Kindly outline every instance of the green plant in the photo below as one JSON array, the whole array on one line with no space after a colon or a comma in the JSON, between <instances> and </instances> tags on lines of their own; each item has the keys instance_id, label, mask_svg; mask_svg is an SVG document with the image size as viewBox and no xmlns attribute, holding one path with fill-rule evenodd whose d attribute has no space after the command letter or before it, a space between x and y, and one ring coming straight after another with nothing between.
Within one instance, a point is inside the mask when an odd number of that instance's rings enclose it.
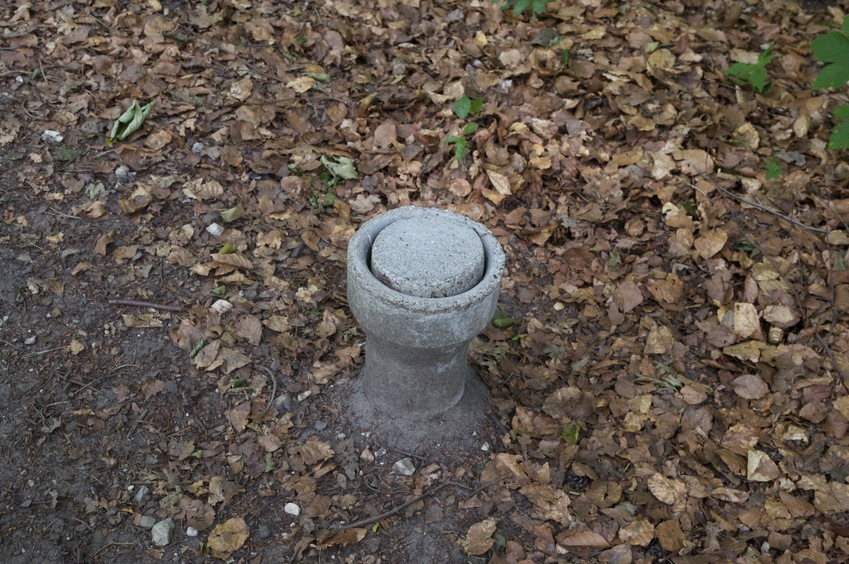
<instances>
[{"instance_id":1,"label":"green plant","mask_svg":"<svg viewBox=\"0 0 849 564\"><path fill-rule=\"evenodd\" d=\"M773 180L779 178L784 171L780 166L777 158L773 156L770 161L766 164L765 175L766 180Z\"/></svg>"},{"instance_id":2,"label":"green plant","mask_svg":"<svg viewBox=\"0 0 849 564\"><path fill-rule=\"evenodd\" d=\"M813 41L812 46L814 56L817 60L826 64L819 72L812 86L814 90L843 87L849 80L849 17L843 19L842 31L830 31L818 37ZM840 122L832 131L828 145L828 149L840 149L849 148L849 104L844 104L832 110L832 116Z\"/></svg>"},{"instance_id":3,"label":"green plant","mask_svg":"<svg viewBox=\"0 0 849 564\"><path fill-rule=\"evenodd\" d=\"M769 85L766 68L767 64L773 60L774 56L772 46L768 46L759 56L755 63L743 63L739 62L732 65L725 71L725 75L738 84L746 84L750 86L759 93L762 93Z\"/></svg>"},{"instance_id":4,"label":"green plant","mask_svg":"<svg viewBox=\"0 0 849 564\"><path fill-rule=\"evenodd\" d=\"M450 136L445 139L446 144L455 145L455 159L460 162L465 155L468 144L467 136L477 131L479 125L475 122L470 122L465 124L459 135ZM455 114L458 118L465 120L468 116L478 114L482 107L483 102L482 98L476 98L472 99L465 95L455 101L453 109Z\"/></svg>"},{"instance_id":5,"label":"green plant","mask_svg":"<svg viewBox=\"0 0 849 564\"><path fill-rule=\"evenodd\" d=\"M555 0L503 0L500 5L500 9L505 10L512 9L512 15L517 16L530 9L531 12L536 15L542 14L546 9L547 5ZM501 0L492 0L497 3Z\"/></svg>"}]
</instances>

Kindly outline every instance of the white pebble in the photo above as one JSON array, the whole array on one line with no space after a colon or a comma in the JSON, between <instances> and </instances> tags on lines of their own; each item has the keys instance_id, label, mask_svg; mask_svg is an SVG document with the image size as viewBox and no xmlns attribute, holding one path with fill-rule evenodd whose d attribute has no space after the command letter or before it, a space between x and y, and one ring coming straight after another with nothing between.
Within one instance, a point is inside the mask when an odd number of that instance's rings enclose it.
<instances>
[{"instance_id":1,"label":"white pebble","mask_svg":"<svg viewBox=\"0 0 849 564\"><path fill-rule=\"evenodd\" d=\"M224 232L225 228L217 223L213 223L206 227L206 231L212 235L216 237L220 236Z\"/></svg>"},{"instance_id":2,"label":"white pebble","mask_svg":"<svg viewBox=\"0 0 849 564\"><path fill-rule=\"evenodd\" d=\"M196 537L198 534L198 530L193 527L189 526L186 530L186 535L189 537Z\"/></svg>"},{"instance_id":3,"label":"white pebble","mask_svg":"<svg viewBox=\"0 0 849 564\"><path fill-rule=\"evenodd\" d=\"M285 504L284 508L284 512L291 515L296 516L300 514L301 509L297 504L289 502Z\"/></svg>"}]
</instances>

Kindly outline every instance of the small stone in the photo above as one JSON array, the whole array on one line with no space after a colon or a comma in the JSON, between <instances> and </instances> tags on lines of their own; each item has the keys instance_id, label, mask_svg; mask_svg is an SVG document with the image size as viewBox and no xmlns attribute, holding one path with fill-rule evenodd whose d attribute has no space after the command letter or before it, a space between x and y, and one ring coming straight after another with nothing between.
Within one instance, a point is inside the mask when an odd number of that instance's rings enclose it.
<instances>
[{"instance_id":1,"label":"small stone","mask_svg":"<svg viewBox=\"0 0 849 564\"><path fill-rule=\"evenodd\" d=\"M327 423L323 421L317 421L314 425L315 429L319 431L323 430L327 427Z\"/></svg>"},{"instance_id":2,"label":"small stone","mask_svg":"<svg viewBox=\"0 0 849 564\"><path fill-rule=\"evenodd\" d=\"M262 524L258 527L258 534L260 539L266 539L271 537L272 533L271 529L268 525Z\"/></svg>"},{"instance_id":3,"label":"small stone","mask_svg":"<svg viewBox=\"0 0 849 564\"><path fill-rule=\"evenodd\" d=\"M301 402L310 397L312 392L309 390L305 390L307 391L302 392L297 395L297 402Z\"/></svg>"},{"instance_id":4,"label":"small stone","mask_svg":"<svg viewBox=\"0 0 849 564\"><path fill-rule=\"evenodd\" d=\"M393 472L406 476L410 476L415 473L415 467L412 462L411 458L404 458L397 461L393 466Z\"/></svg>"},{"instance_id":5,"label":"small stone","mask_svg":"<svg viewBox=\"0 0 849 564\"><path fill-rule=\"evenodd\" d=\"M33 335L33 336L27 338L24 342L25 345L33 345L36 341L37 337Z\"/></svg>"},{"instance_id":6,"label":"small stone","mask_svg":"<svg viewBox=\"0 0 849 564\"><path fill-rule=\"evenodd\" d=\"M152 528L156 523L156 518L148 515L143 515L139 520L139 526L143 528L148 529Z\"/></svg>"},{"instance_id":7,"label":"small stone","mask_svg":"<svg viewBox=\"0 0 849 564\"><path fill-rule=\"evenodd\" d=\"M206 231L212 235L216 237L220 236L224 232L225 228L217 223L213 223L206 227Z\"/></svg>"},{"instance_id":8,"label":"small stone","mask_svg":"<svg viewBox=\"0 0 849 564\"><path fill-rule=\"evenodd\" d=\"M189 537L196 537L198 534L198 530L193 527L189 526L186 530L186 535Z\"/></svg>"},{"instance_id":9,"label":"small stone","mask_svg":"<svg viewBox=\"0 0 849 564\"><path fill-rule=\"evenodd\" d=\"M169 518L158 522L151 528L151 535L153 544L160 547L167 546L171 541L171 536L175 527L173 519Z\"/></svg>"},{"instance_id":10,"label":"small stone","mask_svg":"<svg viewBox=\"0 0 849 564\"><path fill-rule=\"evenodd\" d=\"M292 405L292 397L290 393L286 392L278 396L274 401L274 405L277 410L281 412L286 412L290 410Z\"/></svg>"},{"instance_id":11,"label":"small stone","mask_svg":"<svg viewBox=\"0 0 849 564\"><path fill-rule=\"evenodd\" d=\"M195 142L192 146L191 148L192 152L196 154L200 154L204 151L204 147L203 143L199 142Z\"/></svg>"},{"instance_id":12,"label":"small stone","mask_svg":"<svg viewBox=\"0 0 849 564\"><path fill-rule=\"evenodd\" d=\"M138 489L133 498L133 502L138 505L142 505L146 500L146 498L150 491L149 487L145 485L141 485Z\"/></svg>"},{"instance_id":13,"label":"small stone","mask_svg":"<svg viewBox=\"0 0 849 564\"><path fill-rule=\"evenodd\" d=\"M285 504L284 508L284 512L291 515L296 516L300 514L301 509L297 504L289 502Z\"/></svg>"},{"instance_id":14,"label":"small stone","mask_svg":"<svg viewBox=\"0 0 849 564\"><path fill-rule=\"evenodd\" d=\"M46 130L42 133L41 138L42 140L51 142L56 143L62 142L64 138L60 132L53 130Z\"/></svg>"}]
</instances>

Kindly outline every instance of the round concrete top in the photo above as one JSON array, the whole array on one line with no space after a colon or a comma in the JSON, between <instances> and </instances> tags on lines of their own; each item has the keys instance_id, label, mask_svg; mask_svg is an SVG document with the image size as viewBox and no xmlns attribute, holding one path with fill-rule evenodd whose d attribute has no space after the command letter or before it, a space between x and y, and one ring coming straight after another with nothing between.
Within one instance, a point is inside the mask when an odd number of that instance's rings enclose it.
<instances>
[{"instance_id":1,"label":"round concrete top","mask_svg":"<svg viewBox=\"0 0 849 564\"><path fill-rule=\"evenodd\" d=\"M482 279L485 268L485 250L480 235L468 226L446 217L432 216L401 219L390 224L379 232L372 247L371 262L372 273L385 285L403 294L425 298L441 298L458 295L475 287Z\"/></svg>"}]
</instances>

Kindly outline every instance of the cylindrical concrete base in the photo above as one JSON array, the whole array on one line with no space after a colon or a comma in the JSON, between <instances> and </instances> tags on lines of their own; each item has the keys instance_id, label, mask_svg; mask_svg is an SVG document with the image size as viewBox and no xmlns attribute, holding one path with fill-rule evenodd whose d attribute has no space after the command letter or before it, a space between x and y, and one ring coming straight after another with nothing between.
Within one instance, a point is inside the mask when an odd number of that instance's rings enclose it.
<instances>
[{"instance_id":1,"label":"cylindrical concrete base","mask_svg":"<svg viewBox=\"0 0 849 564\"><path fill-rule=\"evenodd\" d=\"M490 321L495 310L505 259L499 243L485 227L458 214L442 210L408 206L387 212L363 224L348 245L348 304L366 335L366 360L362 378L365 397L374 409L398 422L426 420L447 412L460 402L469 381L475 377L468 363L468 344Z\"/></svg>"}]
</instances>

